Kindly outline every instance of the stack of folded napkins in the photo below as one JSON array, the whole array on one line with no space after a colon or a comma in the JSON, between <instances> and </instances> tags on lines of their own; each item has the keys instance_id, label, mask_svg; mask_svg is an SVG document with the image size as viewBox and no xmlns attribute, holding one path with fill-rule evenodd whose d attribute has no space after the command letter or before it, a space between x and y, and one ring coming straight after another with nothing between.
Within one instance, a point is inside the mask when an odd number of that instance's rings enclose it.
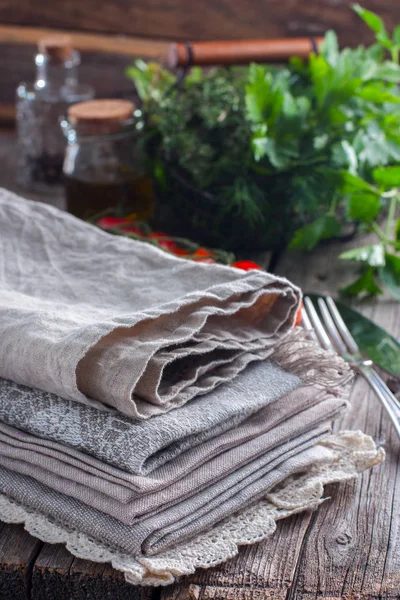
<instances>
[{"instance_id":1,"label":"stack of folded napkins","mask_svg":"<svg viewBox=\"0 0 400 600\"><path fill-rule=\"evenodd\" d=\"M349 368L339 358L323 352L294 324L300 301L300 290L284 279L259 271L244 272L226 266L199 264L177 258L150 245L108 234L50 206L26 201L2 189L0 199L0 518L8 522L23 522L28 531L47 542L63 542L76 556L114 564L133 583L147 585L168 584L177 576L217 564L236 554L239 545L256 542L273 533L277 519L321 504L324 483L346 479L383 460L383 451L375 448L371 438L359 432L330 433L330 422L346 405L346 394L351 377Z\"/></svg>"}]
</instances>

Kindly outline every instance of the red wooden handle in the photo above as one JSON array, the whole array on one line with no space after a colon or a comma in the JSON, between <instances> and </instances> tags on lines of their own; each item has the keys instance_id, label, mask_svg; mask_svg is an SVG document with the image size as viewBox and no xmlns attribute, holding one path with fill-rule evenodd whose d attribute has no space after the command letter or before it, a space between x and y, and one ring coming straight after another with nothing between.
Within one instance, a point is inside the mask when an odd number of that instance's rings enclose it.
<instances>
[{"instance_id":1,"label":"red wooden handle","mask_svg":"<svg viewBox=\"0 0 400 600\"><path fill-rule=\"evenodd\" d=\"M214 41L210 42L176 43L170 45L168 57L168 67L173 68L190 64L197 65L217 65L244 64L252 62L285 62L292 56L307 58L311 52L319 49L324 38L318 38L296 38L259 40Z\"/></svg>"}]
</instances>

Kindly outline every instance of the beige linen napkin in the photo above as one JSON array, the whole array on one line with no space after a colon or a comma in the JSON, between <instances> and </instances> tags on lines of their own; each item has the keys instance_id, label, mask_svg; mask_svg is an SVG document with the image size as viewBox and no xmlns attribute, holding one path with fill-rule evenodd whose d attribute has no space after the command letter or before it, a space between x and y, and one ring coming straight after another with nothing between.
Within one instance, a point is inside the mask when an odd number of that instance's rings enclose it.
<instances>
[{"instance_id":1,"label":"beige linen napkin","mask_svg":"<svg viewBox=\"0 0 400 600\"><path fill-rule=\"evenodd\" d=\"M225 381L231 380L251 362L267 358L276 341L292 329L300 298L300 290L286 280L260 271L245 272L229 267L196 263L170 255L148 244L109 234L50 206L25 200L5 190L0 190L0 376L81 402L98 401L136 418L148 418L182 405L195 396L206 393Z\"/></svg>"}]
</instances>

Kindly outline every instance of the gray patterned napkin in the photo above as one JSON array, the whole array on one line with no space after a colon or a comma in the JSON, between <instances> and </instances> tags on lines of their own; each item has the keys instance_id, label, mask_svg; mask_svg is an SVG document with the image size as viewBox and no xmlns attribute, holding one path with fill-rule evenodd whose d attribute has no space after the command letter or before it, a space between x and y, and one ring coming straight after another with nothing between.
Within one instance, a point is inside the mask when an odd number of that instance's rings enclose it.
<instances>
[{"instance_id":1,"label":"gray patterned napkin","mask_svg":"<svg viewBox=\"0 0 400 600\"><path fill-rule=\"evenodd\" d=\"M283 370L272 362L258 362L252 364L238 377L201 398L192 401L183 407L144 421L135 421L122 415L98 410L73 401L65 400L55 395L17 384L8 380L0 380L0 421L42 438L55 441L95 457L105 463L137 475L148 474L190 448L195 449L186 460L187 469L207 459L218 451L218 444L213 439L242 422L250 415L301 385L301 378ZM237 444L236 440L232 438L231 445ZM204 445L205 440L210 440L210 445Z\"/></svg>"}]
</instances>

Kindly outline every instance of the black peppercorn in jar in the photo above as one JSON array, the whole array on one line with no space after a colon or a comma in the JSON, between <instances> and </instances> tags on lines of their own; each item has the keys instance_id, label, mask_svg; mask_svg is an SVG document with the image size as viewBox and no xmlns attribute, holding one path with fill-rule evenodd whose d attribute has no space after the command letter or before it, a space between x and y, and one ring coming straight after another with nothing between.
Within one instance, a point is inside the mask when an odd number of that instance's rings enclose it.
<instances>
[{"instance_id":1,"label":"black peppercorn in jar","mask_svg":"<svg viewBox=\"0 0 400 600\"><path fill-rule=\"evenodd\" d=\"M72 47L70 37L65 35L42 38L39 42L39 51L35 58L36 70L36 78L33 84L21 83L17 90L16 108L17 142L17 183L26 189L45 194L53 194L57 189L61 189L62 171L66 141L60 129L59 120L71 104L92 99L95 91L89 86L78 81L78 70L80 62L79 52Z\"/></svg>"},{"instance_id":2,"label":"black peppercorn in jar","mask_svg":"<svg viewBox=\"0 0 400 600\"><path fill-rule=\"evenodd\" d=\"M151 182L143 170L137 142L138 135L137 122L134 115L135 107L131 102L124 100L95 100L72 105L68 111L68 119L61 123L68 141L63 170L67 204L67 210L80 218L89 218L106 209L115 208L124 214L129 213L133 218L142 221L151 217L153 205Z\"/></svg>"}]
</instances>

